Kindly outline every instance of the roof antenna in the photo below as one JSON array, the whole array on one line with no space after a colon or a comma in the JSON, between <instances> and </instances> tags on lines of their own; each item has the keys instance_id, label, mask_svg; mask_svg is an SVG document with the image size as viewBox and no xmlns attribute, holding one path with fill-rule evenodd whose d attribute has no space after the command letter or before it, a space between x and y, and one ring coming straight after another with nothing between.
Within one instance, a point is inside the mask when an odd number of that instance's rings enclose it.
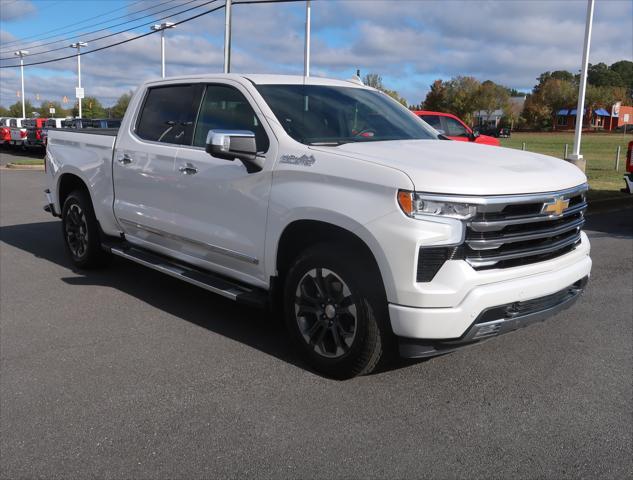
<instances>
[{"instance_id":1,"label":"roof antenna","mask_svg":"<svg viewBox=\"0 0 633 480\"><path fill-rule=\"evenodd\" d=\"M360 85L364 85L360 76L360 69L357 69L356 74L352 76L353 77L349 80L352 82Z\"/></svg>"}]
</instances>

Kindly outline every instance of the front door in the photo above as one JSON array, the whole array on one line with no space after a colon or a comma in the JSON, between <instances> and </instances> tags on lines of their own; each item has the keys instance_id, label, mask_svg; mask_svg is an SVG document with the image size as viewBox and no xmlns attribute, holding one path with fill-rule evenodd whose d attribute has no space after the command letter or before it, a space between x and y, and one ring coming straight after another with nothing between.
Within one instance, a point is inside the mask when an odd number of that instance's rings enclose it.
<instances>
[{"instance_id":1,"label":"front door","mask_svg":"<svg viewBox=\"0 0 633 480\"><path fill-rule=\"evenodd\" d=\"M259 279L263 284L267 281L263 264L269 193L272 181L272 168L276 152L276 142L271 142L272 134L262 122L263 116L253 101L249 101L250 94L238 84L207 84L197 121L191 146L181 146L177 154L174 170L175 180L173 186L179 201L174 203L173 212L178 221L178 234L188 239L188 252L209 263L210 267L223 273L245 280ZM260 172L249 173L240 160L230 161L213 157L204 150L208 131L215 130L245 130L255 132L258 150L262 157L264 167Z\"/></svg>"}]
</instances>

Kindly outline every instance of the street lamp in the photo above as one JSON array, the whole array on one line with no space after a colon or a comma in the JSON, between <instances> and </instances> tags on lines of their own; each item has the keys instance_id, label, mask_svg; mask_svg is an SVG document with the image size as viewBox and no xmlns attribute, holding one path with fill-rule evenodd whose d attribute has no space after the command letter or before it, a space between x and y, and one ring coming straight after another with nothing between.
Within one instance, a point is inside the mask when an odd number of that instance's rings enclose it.
<instances>
[{"instance_id":1,"label":"street lamp","mask_svg":"<svg viewBox=\"0 0 633 480\"><path fill-rule=\"evenodd\" d=\"M24 65L23 60L24 56L28 55L30 53L25 50L21 50L14 52L14 56L15 55L20 57L21 79L21 87L22 109L22 118L26 118L25 105L24 77Z\"/></svg>"},{"instance_id":2,"label":"street lamp","mask_svg":"<svg viewBox=\"0 0 633 480\"><path fill-rule=\"evenodd\" d=\"M310 76L310 65L311 31L311 0L306 0L306 10L305 33L305 38L304 61L304 76L306 77Z\"/></svg>"},{"instance_id":3,"label":"street lamp","mask_svg":"<svg viewBox=\"0 0 633 480\"><path fill-rule=\"evenodd\" d=\"M78 86L76 89L76 97L78 100L78 114L79 118L82 118L82 99L84 98L84 94L83 90L81 86L81 63L80 58L81 56L80 51L81 47L84 47L88 45L86 42L77 42L70 45L69 44L69 48L73 48L77 50L77 56L78 78Z\"/></svg>"},{"instance_id":4,"label":"street lamp","mask_svg":"<svg viewBox=\"0 0 633 480\"><path fill-rule=\"evenodd\" d=\"M162 78L165 78L165 45L164 30L170 28L174 28L175 24L171 22L162 22L164 23L152 25L151 30L154 31L161 31L161 66Z\"/></svg>"},{"instance_id":5,"label":"street lamp","mask_svg":"<svg viewBox=\"0 0 633 480\"><path fill-rule=\"evenodd\" d=\"M230 73L231 49L231 22L232 14L231 12L232 0L226 0L225 5L225 25L224 48L224 73Z\"/></svg>"}]
</instances>

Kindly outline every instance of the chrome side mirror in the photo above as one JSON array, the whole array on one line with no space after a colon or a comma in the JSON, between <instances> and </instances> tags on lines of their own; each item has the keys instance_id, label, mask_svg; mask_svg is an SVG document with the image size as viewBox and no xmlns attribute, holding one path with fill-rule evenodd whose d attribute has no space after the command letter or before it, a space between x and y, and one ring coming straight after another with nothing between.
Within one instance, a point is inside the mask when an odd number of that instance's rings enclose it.
<instances>
[{"instance_id":1,"label":"chrome side mirror","mask_svg":"<svg viewBox=\"0 0 633 480\"><path fill-rule=\"evenodd\" d=\"M244 164L249 174L262 170L262 166L257 156L257 150L255 134L253 132L244 130L209 130L206 141L206 152L212 156L218 158L232 161L238 159Z\"/></svg>"}]
</instances>

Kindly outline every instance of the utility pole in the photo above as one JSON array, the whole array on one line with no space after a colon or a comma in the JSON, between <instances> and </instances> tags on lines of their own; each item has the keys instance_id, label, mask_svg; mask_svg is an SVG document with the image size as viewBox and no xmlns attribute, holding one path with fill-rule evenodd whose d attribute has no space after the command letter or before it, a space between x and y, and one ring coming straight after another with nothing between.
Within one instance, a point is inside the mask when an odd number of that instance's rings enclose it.
<instances>
[{"instance_id":1,"label":"utility pole","mask_svg":"<svg viewBox=\"0 0 633 480\"><path fill-rule=\"evenodd\" d=\"M81 86L81 63L80 58L81 56L80 51L81 47L84 47L88 45L86 42L77 42L68 46L77 50L77 57L78 79L78 86L76 89L76 97L78 101L78 118L82 118L82 99L84 98L84 94L83 90Z\"/></svg>"},{"instance_id":2,"label":"utility pole","mask_svg":"<svg viewBox=\"0 0 633 480\"><path fill-rule=\"evenodd\" d=\"M576 112L576 119L574 143L573 147L572 154L568 156L567 160L579 167L584 172L586 168L586 162L580 152L581 139L585 99L588 65L594 6L594 0L588 0L586 21L584 43L583 51L581 75L579 88L578 101Z\"/></svg>"},{"instance_id":3,"label":"utility pole","mask_svg":"<svg viewBox=\"0 0 633 480\"><path fill-rule=\"evenodd\" d=\"M170 28L174 28L174 23L170 22L162 22L164 23L152 25L151 30L154 31L161 31L161 72L162 78L165 78L165 29Z\"/></svg>"},{"instance_id":4,"label":"utility pole","mask_svg":"<svg viewBox=\"0 0 633 480\"><path fill-rule=\"evenodd\" d=\"M306 0L306 11L305 34L305 39L304 62L304 76L309 78L310 74L310 57L311 37L310 39L311 31L311 0Z\"/></svg>"},{"instance_id":5,"label":"utility pole","mask_svg":"<svg viewBox=\"0 0 633 480\"><path fill-rule=\"evenodd\" d=\"M226 0L225 7L225 27L224 50L224 73L230 73L231 47L231 10L232 0Z\"/></svg>"},{"instance_id":6,"label":"utility pole","mask_svg":"<svg viewBox=\"0 0 633 480\"><path fill-rule=\"evenodd\" d=\"M26 118L25 105L25 100L24 77L24 64L23 60L24 56L28 55L30 53L25 50L21 50L14 52L14 56L15 55L20 57L21 81L21 89L22 111L22 118Z\"/></svg>"}]
</instances>

